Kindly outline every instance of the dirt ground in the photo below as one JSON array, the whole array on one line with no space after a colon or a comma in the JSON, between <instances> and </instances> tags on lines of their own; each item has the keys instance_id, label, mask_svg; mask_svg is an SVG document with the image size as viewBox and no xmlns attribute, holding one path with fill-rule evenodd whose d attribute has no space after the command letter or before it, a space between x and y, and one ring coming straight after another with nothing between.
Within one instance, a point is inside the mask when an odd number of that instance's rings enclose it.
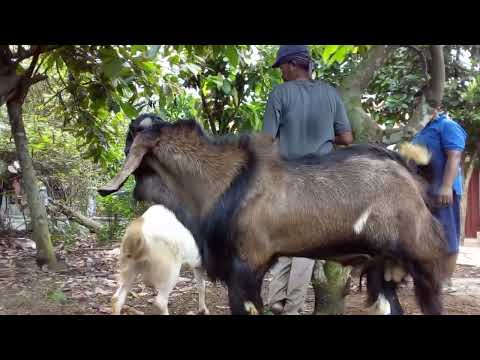
<instances>
[{"instance_id":1,"label":"dirt ground","mask_svg":"<svg viewBox=\"0 0 480 360\"><path fill-rule=\"evenodd\" d=\"M62 248L56 249L68 266L64 273L53 273L37 267L34 256L35 252L29 241L18 234L14 236L2 234L0 238L0 314L42 314L106 315L110 313L110 299L116 289L116 269L118 250L115 246L99 247L93 239L85 239L76 243L74 247L68 250ZM454 277L454 284L459 285L456 293L444 295L444 313L450 315L480 314L480 267L458 265ZM169 300L169 310L171 314L186 314L197 309L197 294L192 272L187 269L182 269L181 277ZM124 314L156 314L153 302L154 292L138 281L128 299ZM207 282L207 305L212 315L229 314L226 288L222 285ZM351 315L367 314L364 304L365 298L365 287L359 292L357 279L353 279L350 293L346 299L346 314ZM407 314L421 314L415 302L411 284L407 284L399 290L400 300ZM313 289L309 287L304 311L305 315L312 314L314 303ZM263 293L265 301L266 290L271 277L268 273L264 282Z\"/></svg>"}]
</instances>

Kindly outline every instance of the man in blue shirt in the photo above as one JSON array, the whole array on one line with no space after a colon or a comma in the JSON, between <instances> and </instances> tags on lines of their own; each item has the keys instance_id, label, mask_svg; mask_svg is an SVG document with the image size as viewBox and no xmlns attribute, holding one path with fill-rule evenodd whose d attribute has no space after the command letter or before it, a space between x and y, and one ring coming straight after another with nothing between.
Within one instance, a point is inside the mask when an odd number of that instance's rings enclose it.
<instances>
[{"instance_id":1,"label":"man in blue shirt","mask_svg":"<svg viewBox=\"0 0 480 360\"><path fill-rule=\"evenodd\" d=\"M440 111L440 107L431 107L426 103L427 110L425 117L428 122L423 129L414 136L412 143L423 145L431 152L431 162L433 174L429 189L429 193L433 200L434 204L433 214L442 223L448 242L450 255L449 260L450 277L454 272L460 244L460 202L463 191L463 180L461 168L461 159L465 146L467 135L463 128L445 113ZM449 290L454 290L451 286L451 279L448 283Z\"/></svg>"}]
</instances>

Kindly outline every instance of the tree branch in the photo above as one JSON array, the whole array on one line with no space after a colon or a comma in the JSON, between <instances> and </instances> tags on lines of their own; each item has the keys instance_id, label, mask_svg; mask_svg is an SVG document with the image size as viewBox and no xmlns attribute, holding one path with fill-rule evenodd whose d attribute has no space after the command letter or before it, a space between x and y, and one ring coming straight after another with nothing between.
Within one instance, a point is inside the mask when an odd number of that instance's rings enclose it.
<instances>
[{"instance_id":1,"label":"tree branch","mask_svg":"<svg viewBox=\"0 0 480 360\"><path fill-rule=\"evenodd\" d=\"M200 97L201 95L202 106L206 115L207 115L207 119L210 127L213 134L216 134L215 124L207 104L201 85L200 80L199 78L194 76L195 82L196 82L199 89Z\"/></svg>"},{"instance_id":2,"label":"tree branch","mask_svg":"<svg viewBox=\"0 0 480 360\"><path fill-rule=\"evenodd\" d=\"M44 56L38 64L36 68L37 69L34 69L33 75L36 75L40 69L42 65L45 60L46 57Z\"/></svg>"},{"instance_id":3,"label":"tree branch","mask_svg":"<svg viewBox=\"0 0 480 360\"><path fill-rule=\"evenodd\" d=\"M432 58L431 78L427 93L427 100L433 103L434 106L440 106L443 98L445 83L445 66L443 50L443 45L430 45L430 51Z\"/></svg>"},{"instance_id":4,"label":"tree branch","mask_svg":"<svg viewBox=\"0 0 480 360\"><path fill-rule=\"evenodd\" d=\"M49 103L54 99L62 96L60 96L63 91L64 91L68 89L64 88L58 91L53 95L45 102L41 105L43 106L45 106ZM53 91L51 88L51 87L48 83L49 88Z\"/></svg>"},{"instance_id":5,"label":"tree branch","mask_svg":"<svg viewBox=\"0 0 480 360\"><path fill-rule=\"evenodd\" d=\"M62 45L31 45L29 50L26 50L20 46L19 45L19 49L16 54L15 52L12 57L16 59L15 64L16 65L20 62L27 58L31 57L36 54L39 54L55 50L62 47Z\"/></svg>"},{"instance_id":6,"label":"tree branch","mask_svg":"<svg viewBox=\"0 0 480 360\"><path fill-rule=\"evenodd\" d=\"M429 77L429 72L427 59L424 52L420 49L413 45L406 45L407 48L412 49L418 54L419 54L423 61L423 64L422 64L425 77L428 81Z\"/></svg>"},{"instance_id":7,"label":"tree branch","mask_svg":"<svg viewBox=\"0 0 480 360\"><path fill-rule=\"evenodd\" d=\"M44 74L39 74L34 76L29 80L29 84L32 85L38 82L48 79L48 76Z\"/></svg>"},{"instance_id":8,"label":"tree branch","mask_svg":"<svg viewBox=\"0 0 480 360\"><path fill-rule=\"evenodd\" d=\"M33 56L32 60L27 70L24 75L27 79L30 79L37 64L39 56L39 53L35 53Z\"/></svg>"},{"instance_id":9,"label":"tree branch","mask_svg":"<svg viewBox=\"0 0 480 360\"><path fill-rule=\"evenodd\" d=\"M396 46L381 45L377 45L372 48L369 51L366 58L353 70L351 74L347 76L343 82L341 87L345 89L348 88L353 90L354 89L358 92L363 92L363 90L367 88L375 73L384 63L391 52L397 48Z\"/></svg>"}]
</instances>

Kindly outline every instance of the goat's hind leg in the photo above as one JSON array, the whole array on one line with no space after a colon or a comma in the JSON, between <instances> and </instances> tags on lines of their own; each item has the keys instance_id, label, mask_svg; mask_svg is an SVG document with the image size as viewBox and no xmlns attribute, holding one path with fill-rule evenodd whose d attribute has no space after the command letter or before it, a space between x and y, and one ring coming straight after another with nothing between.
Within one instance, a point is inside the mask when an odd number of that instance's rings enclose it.
<instances>
[{"instance_id":1,"label":"goat's hind leg","mask_svg":"<svg viewBox=\"0 0 480 360\"><path fill-rule=\"evenodd\" d=\"M137 270L134 265L122 270L120 277L120 286L112 297L111 302L112 310L112 314L116 315L120 315L127 296L131 289L134 281L137 274Z\"/></svg>"},{"instance_id":2,"label":"goat's hind leg","mask_svg":"<svg viewBox=\"0 0 480 360\"><path fill-rule=\"evenodd\" d=\"M396 292L397 284L392 280L386 281L385 276L385 267L383 263L378 263L367 270L367 287L368 295L367 304L370 305L370 312L377 315L403 315L403 311Z\"/></svg>"},{"instance_id":3,"label":"goat's hind leg","mask_svg":"<svg viewBox=\"0 0 480 360\"><path fill-rule=\"evenodd\" d=\"M171 292L176 285L180 272L181 264L177 263L179 264L174 264L170 267L164 267L160 272L156 272L157 277L155 280L155 286L157 290L157 295L155 299L155 303L161 315L169 315L168 306L168 302L169 296Z\"/></svg>"},{"instance_id":4,"label":"goat's hind leg","mask_svg":"<svg viewBox=\"0 0 480 360\"><path fill-rule=\"evenodd\" d=\"M194 276L196 281L198 294L198 314L201 315L209 315L209 311L206 305L205 299L206 293L206 286L205 281L204 272L202 268L193 268Z\"/></svg>"}]
</instances>

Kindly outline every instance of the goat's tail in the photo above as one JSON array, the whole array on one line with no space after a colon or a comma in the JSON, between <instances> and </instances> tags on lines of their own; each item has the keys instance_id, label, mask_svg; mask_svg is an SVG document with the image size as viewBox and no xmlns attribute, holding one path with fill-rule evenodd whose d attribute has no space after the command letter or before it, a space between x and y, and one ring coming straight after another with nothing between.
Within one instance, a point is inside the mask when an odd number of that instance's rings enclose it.
<instances>
[{"instance_id":1,"label":"goat's tail","mask_svg":"<svg viewBox=\"0 0 480 360\"><path fill-rule=\"evenodd\" d=\"M428 149L423 146L417 144L409 143L402 143L399 147L399 152L405 159L414 161L418 165L426 165L430 163L431 158L431 154Z\"/></svg>"},{"instance_id":2,"label":"goat's tail","mask_svg":"<svg viewBox=\"0 0 480 360\"><path fill-rule=\"evenodd\" d=\"M406 161L408 165L412 172L419 175L428 182L431 182L433 175L433 170L430 162L432 154L430 152L427 148L421 145L405 142L407 143L402 143L399 147L399 153Z\"/></svg>"},{"instance_id":3,"label":"goat's tail","mask_svg":"<svg viewBox=\"0 0 480 360\"><path fill-rule=\"evenodd\" d=\"M138 260L142 255L145 249L145 240L142 229L144 220L140 217L129 224L126 230L122 240L121 251L121 258L134 260Z\"/></svg>"}]
</instances>

